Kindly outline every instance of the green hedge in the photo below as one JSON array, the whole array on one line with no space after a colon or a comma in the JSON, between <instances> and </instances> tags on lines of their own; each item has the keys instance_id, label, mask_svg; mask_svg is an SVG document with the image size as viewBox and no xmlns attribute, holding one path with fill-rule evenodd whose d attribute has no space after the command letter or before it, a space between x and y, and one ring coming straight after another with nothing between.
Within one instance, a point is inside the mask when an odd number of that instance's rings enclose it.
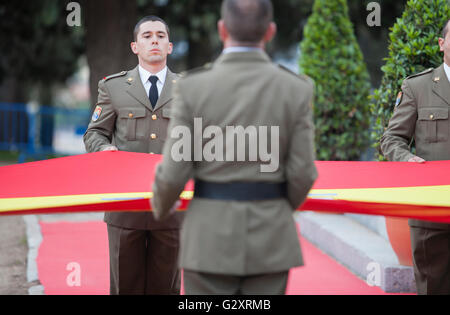
<instances>
[{"instance_id":1,"label":"green hedge","mask_svg":"<svg viewBox=\"0 0 450 315\"><path fill-rule=\"evenodd\" d=\"M370 123L370 111L368 97L370 93L370 78L348 14L348 8L346 0L315 0L312 14L309 18L304 30L304 39L300 45L301 55L299 64L302 72L314 79L316 86L316 96L314 110L316 129L316 140L317 160L358 160L370 143L369 127Z\"/></svg>"},{"instance_id":2,"label":"green hedge","mask_svg":"<svg viewBox=\"0 0 450 315\"><path fill-rule=\"evenodd\" d=\"M409 0L402 16L391 29L389 51L389 55L386 59L386 64L381 68L384 74L382 80L380 88L373 93L371 109L373 115L376 119L372 139L375 147L379 147L379 141L387 126L392 115L398 93L401 89L401 85L404 79L410 75L420 72L431 67L435 68L443 62L438 43L441 31L447 20L450 19L450 11L447 0ZM378 152L378 159L382 159Z\"/></svg>"}]
</instances>

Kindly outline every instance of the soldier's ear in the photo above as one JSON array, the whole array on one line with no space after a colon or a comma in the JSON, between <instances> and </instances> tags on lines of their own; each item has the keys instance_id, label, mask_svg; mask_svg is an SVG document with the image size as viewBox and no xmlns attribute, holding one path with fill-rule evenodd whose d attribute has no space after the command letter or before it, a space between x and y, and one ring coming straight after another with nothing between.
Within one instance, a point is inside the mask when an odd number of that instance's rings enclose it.
<instances>
[{"instance_id":1,"label":"soldier's ear","mask_svg":"<svg viewBox=\"0 0 450 315\"><path fill-rule=\"evenodd\" d=\"M132 52L136 55L138 55L137 45L136 42L131 42L131 44L130 44Z\"/></svg>"},{"instance_id":2,"label":"soldier's ear","mask_svg":"<svg viewBox=\"0 0 450 315\"><path fill-rule=\"evenodd\" d=\"M277 25L273 22L271 22L268 27L263 39L264 42L267 43L271 41L275 36L277 32Z\"/></svg>"},{"instance_id":3,"label":"soldier's ear","mask_svg":"<svg viewBox=\"0 0 450 315\"><path fill-rule=\"evenodd\" d=\"M443 47L445 40L444 38L439 38L438 43L439 41L440 51L442 52L444 51Z\"/></svg>"},{"instance_id":4,"label":"soldier's ear","mask_svg":"<svg viewBox=\"0 0 450 315\"><path fill-rule=\"evenodd\" d=\"M218 31L219 35L222 42L225 42L229 37L228 30L226 28L225 23L223 19L222 19L217 22Z\"/></svg>"}]
</instances>

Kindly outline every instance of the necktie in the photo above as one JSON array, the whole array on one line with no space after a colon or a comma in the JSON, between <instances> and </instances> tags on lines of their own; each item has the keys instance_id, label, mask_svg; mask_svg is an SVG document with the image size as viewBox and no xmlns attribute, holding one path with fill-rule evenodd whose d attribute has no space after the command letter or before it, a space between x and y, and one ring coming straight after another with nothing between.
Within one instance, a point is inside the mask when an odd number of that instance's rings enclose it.
<instances>
[{"instance_id":1,"label":"necktie","mask_svg":"<svg viewBox=\"0 0 450 315\"><path fill-rule=\"evenodd\" d=\"M149 80L151 83L152 84L149 92L149 99L153 108L155 107L159 97L158 94L157 84L158 78L157 76L150 76Z\"/></svg>"}]
</instances>

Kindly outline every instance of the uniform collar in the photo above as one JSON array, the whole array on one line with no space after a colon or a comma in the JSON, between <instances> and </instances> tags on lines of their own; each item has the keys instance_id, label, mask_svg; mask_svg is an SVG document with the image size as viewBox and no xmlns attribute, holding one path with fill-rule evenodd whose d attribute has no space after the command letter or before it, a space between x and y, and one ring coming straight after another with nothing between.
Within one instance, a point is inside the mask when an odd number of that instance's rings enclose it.
<instances>
[{"instance_id":1,"label":"uniform collar","mask_svg":"<svg viewBox=\"0 0 450 315\"><path fill-rule=\"evenodd\" d=\"M254 50L248 51L233 52L222 54L219 57L216 61L216 63L221 64L219 63L234 62L271 62L271 60L264 50L258 49Z\"/></svg>"},{"instance_id":2,"label":"uniform collar","mask_svg":"<svg viewBox=\"0 0 450 315\"><path fill-rule=\"evenodd\" d=\"M448 81L450 81L450 66L448 66L444 61L444 70L447 77Z\"/></svg>"},{"instance_id":3,"label":"uniform collar","mask_svg":"<svg viewBox=\"0 0 450 315\"><path fill-rule=\"evenodd\" d=\"M148 80L149 80L150 76L154 75L158 77L158 80L162 83L163 87L166 79L168 69L167 66L162 70L159 72L155 74L150 73L150 72L145 69L140 65L138 67L139 75L141 79L143 85L145 85Z\"/></svg>"},{"instance_id":4,"label":"uniform collar","mask_svg":"<svg viewBox=\"0 0 450 315\"><path fill-rule=\"evenodd\" d=\"M224 49L222 53L223 54L233 53L242 52L253 52L258 51L262 52L264 51L260 48L256 47L236 46L234 47L229 47Z\"/></svg>"},{"instance_id":5,"label":"uniform collar","mask_svg":"<svg viewBox=\"0 0 450 315\"><path fill-rule=\"evenodd\" d=\"M446 71L446 67L445 69L446 64L445 63L433 71L433 74L431 79L433 80L432 89L434 93L438 95L441 99L449 105L450 105L450 94L449 83L450 85Z\"/></svg>"}]
</instances>

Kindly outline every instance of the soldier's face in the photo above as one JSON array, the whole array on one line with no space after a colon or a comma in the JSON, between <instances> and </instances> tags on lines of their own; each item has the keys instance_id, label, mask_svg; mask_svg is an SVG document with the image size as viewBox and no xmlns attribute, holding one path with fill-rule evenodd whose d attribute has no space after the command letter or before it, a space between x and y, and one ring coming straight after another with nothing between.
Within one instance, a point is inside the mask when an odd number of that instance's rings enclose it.
<instances>
[{"instance_id":1,"label":"soldier's face","mask_svg":"<svg viewBox=\"0 0 450 315\"><path fill-rule=\"evenodd\" d=\"M159 64L167 62L167 55L171 54L173 49L173 44L169 41L169 37L165 25L159 21L149 21L141 25L136 41L131 44L132 49L139 59L149 64Z\"/></svg>"}]
</instances>

